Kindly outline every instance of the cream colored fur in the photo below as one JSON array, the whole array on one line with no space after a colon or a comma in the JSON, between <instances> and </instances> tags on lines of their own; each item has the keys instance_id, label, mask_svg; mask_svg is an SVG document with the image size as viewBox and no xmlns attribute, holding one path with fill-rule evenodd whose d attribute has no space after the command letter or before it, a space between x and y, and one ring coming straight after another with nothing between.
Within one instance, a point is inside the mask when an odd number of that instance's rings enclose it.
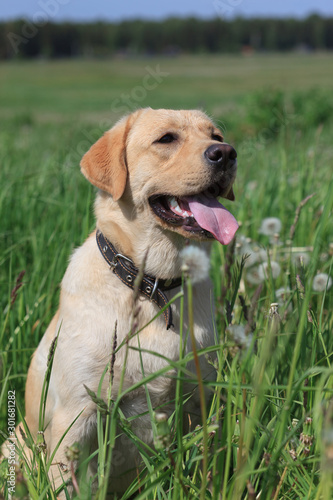
<instances>
[{"instance_id":1,"label":"cream colored fur","mask_svg":"<svg viewBox=\"0 0 333 500\"><path fill-rule=\"evenodd\" d=\"M84 175L99 188L95 205L97 226L119 251L129 257L139 267L147 251L146 273L162 278L173 278L181 275L180 251L184 246L188 235L181 229L173 230L155 216L147 201L151 195L164 193L179 196L202 191L209 186L210 172L202 153L212 144L212 134L217 130L205 114L198 111L179 111L142 109L123 119L100 139L83 158L81 165ZM33 356L26 384L26 421L33 435L37 434L39 402L51 341L59 334L50 383L47 404L45 437L48 453L52 452L61 437L79 413L83 412L66 436L57 452L51 473L56 485L61 484L58 465L67 463L65 448L75 442L88 445L92 451L96 445L96 407L84 388L84 384L96 393L104 369L110 359L112 337L116 321L118 346L129 334L133 302L133 292L114 275L99 252L94 233L73 254L62 282L59 308ZM172 305L174 327L167 331L162 314L139 334L141 349L159 353L171 360L177 360L179 352L179 300ZM208 279L194 286L194 309L195 337L199 348L215 344L212 316L212 287ZM115 492L124 492L140 463L138 452L128 439L120 436L114 454L109 489ZM164 404L163 411L172 413L173 405L167 403L174 398L174 379L166 376L150 383L149 390L154 408ZM138 415L148 409L144 389L125 397L121 408L126 417ZM142 378L139 353L130 349L126 366L125 387L129 387ZM150 416L142 416L132 421L132 429L142 440L153 446ZM139 328L148 323L158 313L155 304L140 296ZM142 356L146 375L161 369L167 363L161 357L143 352ZM117 394L120 373L123 368L125 348L121 348L115 358L113 393ZM178 144L155 144L156 139L170 131L179 135ZM193 402L187 410L199 416L198 396L194 393ZM203 377L213 376L212 367L202 358ZM101 395L106 399L107 383L106 377ZM130 345L138 346L137 336L130 340ZM180 290L167 293L169 299ZM187 341L187 351L191 351L191 343ZM190 367L195 377L195 368L191 363ZM199 242L202 248L206 248L207 243ZM235 173L228 181L231 186ZM69 479L69 473L63 472L65 478ZM96 464L92 463L91 470L96 469Z\"/></svg>"}]
</instances>

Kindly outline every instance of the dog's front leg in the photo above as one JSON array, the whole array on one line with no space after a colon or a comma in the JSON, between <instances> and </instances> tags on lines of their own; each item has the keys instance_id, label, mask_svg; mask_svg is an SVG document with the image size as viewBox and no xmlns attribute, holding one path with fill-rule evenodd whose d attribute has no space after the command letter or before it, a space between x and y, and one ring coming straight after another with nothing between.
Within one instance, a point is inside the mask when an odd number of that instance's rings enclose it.
<instances>
[{"instance_id":1,"label":"dog's front leg","mask_svg":"<svg viewBox=\"0 0 333 500\"><path fill-rule=\"evenodd\" d=\"M79 453L86 451L90 453L95 438L97 413L95 405L89 403L80 415L80 411L75 412L79 415L73 425L73 415L72 411L64 407L57 408L50 422L45 431L45 440L47 445L48 459L52 455L53 451L57 448L51 464L49 475L55 489L59 488L65 481L70 495L73 490L73 483L76 479L75 476L78 463L78 459L70 448L75 444L78 444ZM87 473L90 476L95 468L93 460ZM63 493L58 498L65 498L65 494Z\"/></svg>"}]
</instances>

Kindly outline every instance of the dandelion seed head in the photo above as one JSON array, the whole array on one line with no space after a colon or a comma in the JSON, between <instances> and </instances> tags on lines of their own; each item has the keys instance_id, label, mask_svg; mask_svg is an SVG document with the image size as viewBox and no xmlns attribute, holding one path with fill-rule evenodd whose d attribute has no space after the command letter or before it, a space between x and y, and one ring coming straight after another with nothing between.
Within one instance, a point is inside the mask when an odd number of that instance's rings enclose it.
<instances>
[{"instance_id":1,"label":"dandelion seed head","mask_svg":"<svg viewBox=\"0 0 333 500\"><path fill-rule=\"evenodd\" d=\"M325 252L321 253L319 258L320 260L320 262L326 262L328 260L329 256L329 254Z\"/></svg>"},{"instance_id":2,"label":"dandelion seed head","mask_svg":"<svg viewBox=\"0 0 333 500\"><path fill-rule=\"evenodd\" d=\"M239 235L241 236L236 236L236 240L235 251L237 255L242 255L246 253L248 253L248 249L251 249L251 239L244 236L245 235Z\"/></svg>"},{"instance_id":3,"label":"dandelion seed head","mask_svg":"<svg viewBox=\"0 0 333 500\"><path fill-rule=\"evenodd\" d=\"M281 307L285 306L288 302L290 298L291 290L287 285L286 287L282 287L276 290L275 293L277 302L279 305ZM291 312L293 310L292 305L293 304L289 303L287 309L288 312Z\"/></svg>"},{"instance_id":4,"label":"dandelion seed head","mask_svg":"<svg viewBox=\"0 0 333 500\"><path fill-rule=\"evenodd\" d=\"M257 285L261 283L262 283L263 279L259 276L258 267L257 267L250 269L246 274L246 278L249 283L253 285Z\"/></svg>"},{"instance_id":5,"label":"dandelion seed head","mask_svg":"<svg viewBox=\"0 0 333 500\"><path fill-rule=\"evenodd\" d=\"M231 339L235 341L235 343L245 348L249 348L251 344L252 340L252 335L248 334L246 334L245 326L241 325L232 324L227 327L226 332Z\"/></svg>"},{"instance_id":6,"label":"dandelion seed head","mask_svg":"<svg viewBox=\"0 0 333 500\"><path fill-rule=\"evenodd\" d=\"M310 261L310 257L308 253L304 252L295 252L297 253L293 253L291 257L292 262L297 266L304 267L308 265Z\"/></svg>"},{"instance_id":7,"label":"dandelion seed head","mask_svg":"<svg viewBox=\"0 0 333 500\"><path fill-rule=\"evenodd\" d=\"M246 259L244 265L245 269L246 268L252 267L255 264L257 263L257 257L256 253L249 249L250 250L241 255L246 255Z\"/></svg>"},{"instance_id":8,"label":"dandelion seed head","mask_svg":"<svg viewBox=\"0 0 333 500\"><path fill-rule=\"evenodd\" d=\"M331 288L332 284L332 279L328 274L324 273L318 273L314 278L312 286L313 290L317 292L323 292L327 289L328 290Z\"/></svg>"},{"instance_id":9,"label":"dandelion seed head","mask_svg":"<svg viewBox=\"0 0 333 500\"><path fill-rule=\"evenodd\" d=\"M257 262L262 263L267 261L267 251L264 249L263 248L255 247L255 250L254 248L257 258Z\"/></svg>"},{"instance_id":10,"label":"dandelion seed head","mask_svg":"<svg viewBox=\"0 0 333 500\"><path fill-rule=\"evenodd\" d=\"M241 235L237 240L235 250L236 255L241 256L246 256L245 264L245 268L248 268L259 262L259 263L263 262L267 260L267 254L265 250L257 245L251 245L251 239Z\"/></svg>"},{"instance_id":11,"label":"dandelion seed head","mask_svg":"<svg viewBox=\"0 0 333 500\"><path fill-rule=\"evenodd\" d=\"M287 285L286 287L282 287L276 290L275 293L277 300L277 301L280 305L282 301L283 302L287 301L291 292L290 288Z\"/></svg>"},{"instance_id":12,"label":"dandelion seed head","mask_svg":"<svg viewBox=\"0 0 333 500\"><path fill-rule=\"evenodd\" d=\"M277 247L280 247L284 245L284 244L279 238L279 233L275 233L272 237L271 235L269 239L271 245L273 245Z\"/></svg>"},{"instance_id":13,"label":"dandelion seed head","mask_svg":"<svg viewBox=\"0 0 333 500\"><path fill-rule=\"evenodd\" d=\"M282 226L281 220L275 217L269 217L263 219L259 231L260 234L263 234L269 236L275 236L276 234L280 234Z\"/></svg>"},{"instance_id":14,"label":"dandelion seed head","mask_svg":"<svg viewBox=\"0 0 333 500\"><path fill-rule=\"evenodd\" d=\"M250 244L250 239L246 238L242 235L241 237L237 239L237 242L235 247L235 251L236 255L241 256L247 256L245 263L245 267L249 267L255 264L257 260L256 261L256 256L254 251L251 245Z\"/></svg>"},{"instance_id":15,"label":"dandelion seed head","mask_svg":"<svg viewBox=\"0 0 333 500\"><path fill-rule=\"evenodd\" d=\"M263 281L269 276L269 263L267 262L263 262L258 268L258 275L262 282ZM281 269L280 265L276 262L271 260L270 265L271 271L273 279L275 279L280 275Z\"/></svg>"},{"instance_id":16,"label":"dandelion seed head","mask_svg":"<svg viewBox=\"0 0 333 500\"><path fill-rule=\"evenodd\" d=\"M245 245L247 245L251 243L251 238L247 237L243 235L236 235L236 248L240 248Z\"/></svg>"},{"instance_id":17,"label":"dandelion seed head","mask_svg":"<svg viewBox=\"0 0 333 500\"><path fill-rule=\"evenodd\" d=\"M181 261L182 262L181 267L182 272L183 272L189 276L193 284L200 282L204 280L208 277L209 273L210 263L209 257L205 251L193 245L189 245L183 249L180 253Z\"/></svg>"}]
</instances>

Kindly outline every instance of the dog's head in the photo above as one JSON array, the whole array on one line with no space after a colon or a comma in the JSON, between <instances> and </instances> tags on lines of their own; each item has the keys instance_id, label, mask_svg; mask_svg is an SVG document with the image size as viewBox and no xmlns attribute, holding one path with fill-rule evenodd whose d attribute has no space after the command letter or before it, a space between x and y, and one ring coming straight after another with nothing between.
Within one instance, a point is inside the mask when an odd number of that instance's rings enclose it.
<instances>
[{"instance_id":1,"label":"dog's head","mask_svg":"<svg viewBox=\"0 0 333 500\"><path fill-rule=\"evenodd\" d=\"M165 230L178 233L187 238L193 238L198 240L214 238L224 244L229 243L234 236L238 226L234 217L217 200L218 196L234 200L232 185L235 179L237 167L236 152L233 147L225 143L221 133L203 112L195 111L154 110L147 108L137 111L122 119L90 148L81 161L82 172L91 183L112 196L113 201L130 205L132 211L145 212L149 211L155 222Z\"/></svg>"}]
</instances>

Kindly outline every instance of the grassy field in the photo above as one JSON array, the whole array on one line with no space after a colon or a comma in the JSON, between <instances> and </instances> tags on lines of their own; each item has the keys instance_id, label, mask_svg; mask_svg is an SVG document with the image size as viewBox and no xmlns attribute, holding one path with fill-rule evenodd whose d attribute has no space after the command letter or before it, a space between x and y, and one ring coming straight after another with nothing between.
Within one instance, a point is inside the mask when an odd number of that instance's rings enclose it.
<instances>
[{"instance_id":1,"label":"grassy field","mask_svg":"<svg viewBox=\"0 0 333 500\"><path fill-rule=\"evenodd\" d=\"M131 100L136 107L141 106L182 108L203 107L217 117L225 105L228 112L230 103L236 106L244 102L249 94L263 88L270 87L281 89L289 92L310 90L319 85L326 90L331 91L333 77L332 58L331 54L307 55L291 55L282 56L276 55L263 55L255 57L231 56L210 56L154 59L156 58L125 60L120 59L96 61L66 61L14 62L1 64L1 84L0 109L4 116L13 116L13 114L30 113L35 117L45 121L70 119L95 121L105 118L114 120L113 102L125 94L131 96L135 88L145 86L144 80L150 69L156 70L158 66L163 75L152 90L147 89L146 95L139 93L137 100L132 95ZM152 87L153 79L149 83Z\"/></svg>"},{"instance_id":2,"label":"grassy field","mask_svg":"<svg viewBox=\"0 0 333 500\"><path fill-rule=\"evenodd\" d=\"M0 106L0 196L1 218L0 241L0 306L1 310L0 347L0 427L5 438L8 425L7 392L16 390L17 416L24 411L24 384L31 356L57 307L59 285L72 249L82 243L94 226L92 207L94 190L79 173L79 161L86 149L123 114L141 106L180 108L201 107L223 128L226 139L238 150L239 167L235 190L236 200L230 207L241 224L235 245L226 249L214 243L211 274L214 282L217 310L217 381L211 387L213 397L206 422L193 434L182 437L177 412L156 437L164 446L150 456L142 449L148 475L134 483L123 498L158 499L212 498L217 499L287 499L330 500L333 496L333 369L333 300L331 283L333 258L333 145L333 67L331 54L252 56L207 56L136 60L7 62L0 64L1 85ZM55 498L46 476L48 464L38 446L34 448L39 475L22 465L22 474L17 472L16 498L35 498ZM82 500L92 498L82 467L77 474ZM111 407L111 417L118 418L126 433L130 433L129 425ZM99 470L97 499L103 499L103 472ZM0 467L0 480L6 485L4 463ZM208 474L202 478L201 461L207 464ZM186 360L179 363L179 381ZM242 255L249 255L242 270ZM279 220L265 221L269 216Z\"/></svg>"}]
</instances>

